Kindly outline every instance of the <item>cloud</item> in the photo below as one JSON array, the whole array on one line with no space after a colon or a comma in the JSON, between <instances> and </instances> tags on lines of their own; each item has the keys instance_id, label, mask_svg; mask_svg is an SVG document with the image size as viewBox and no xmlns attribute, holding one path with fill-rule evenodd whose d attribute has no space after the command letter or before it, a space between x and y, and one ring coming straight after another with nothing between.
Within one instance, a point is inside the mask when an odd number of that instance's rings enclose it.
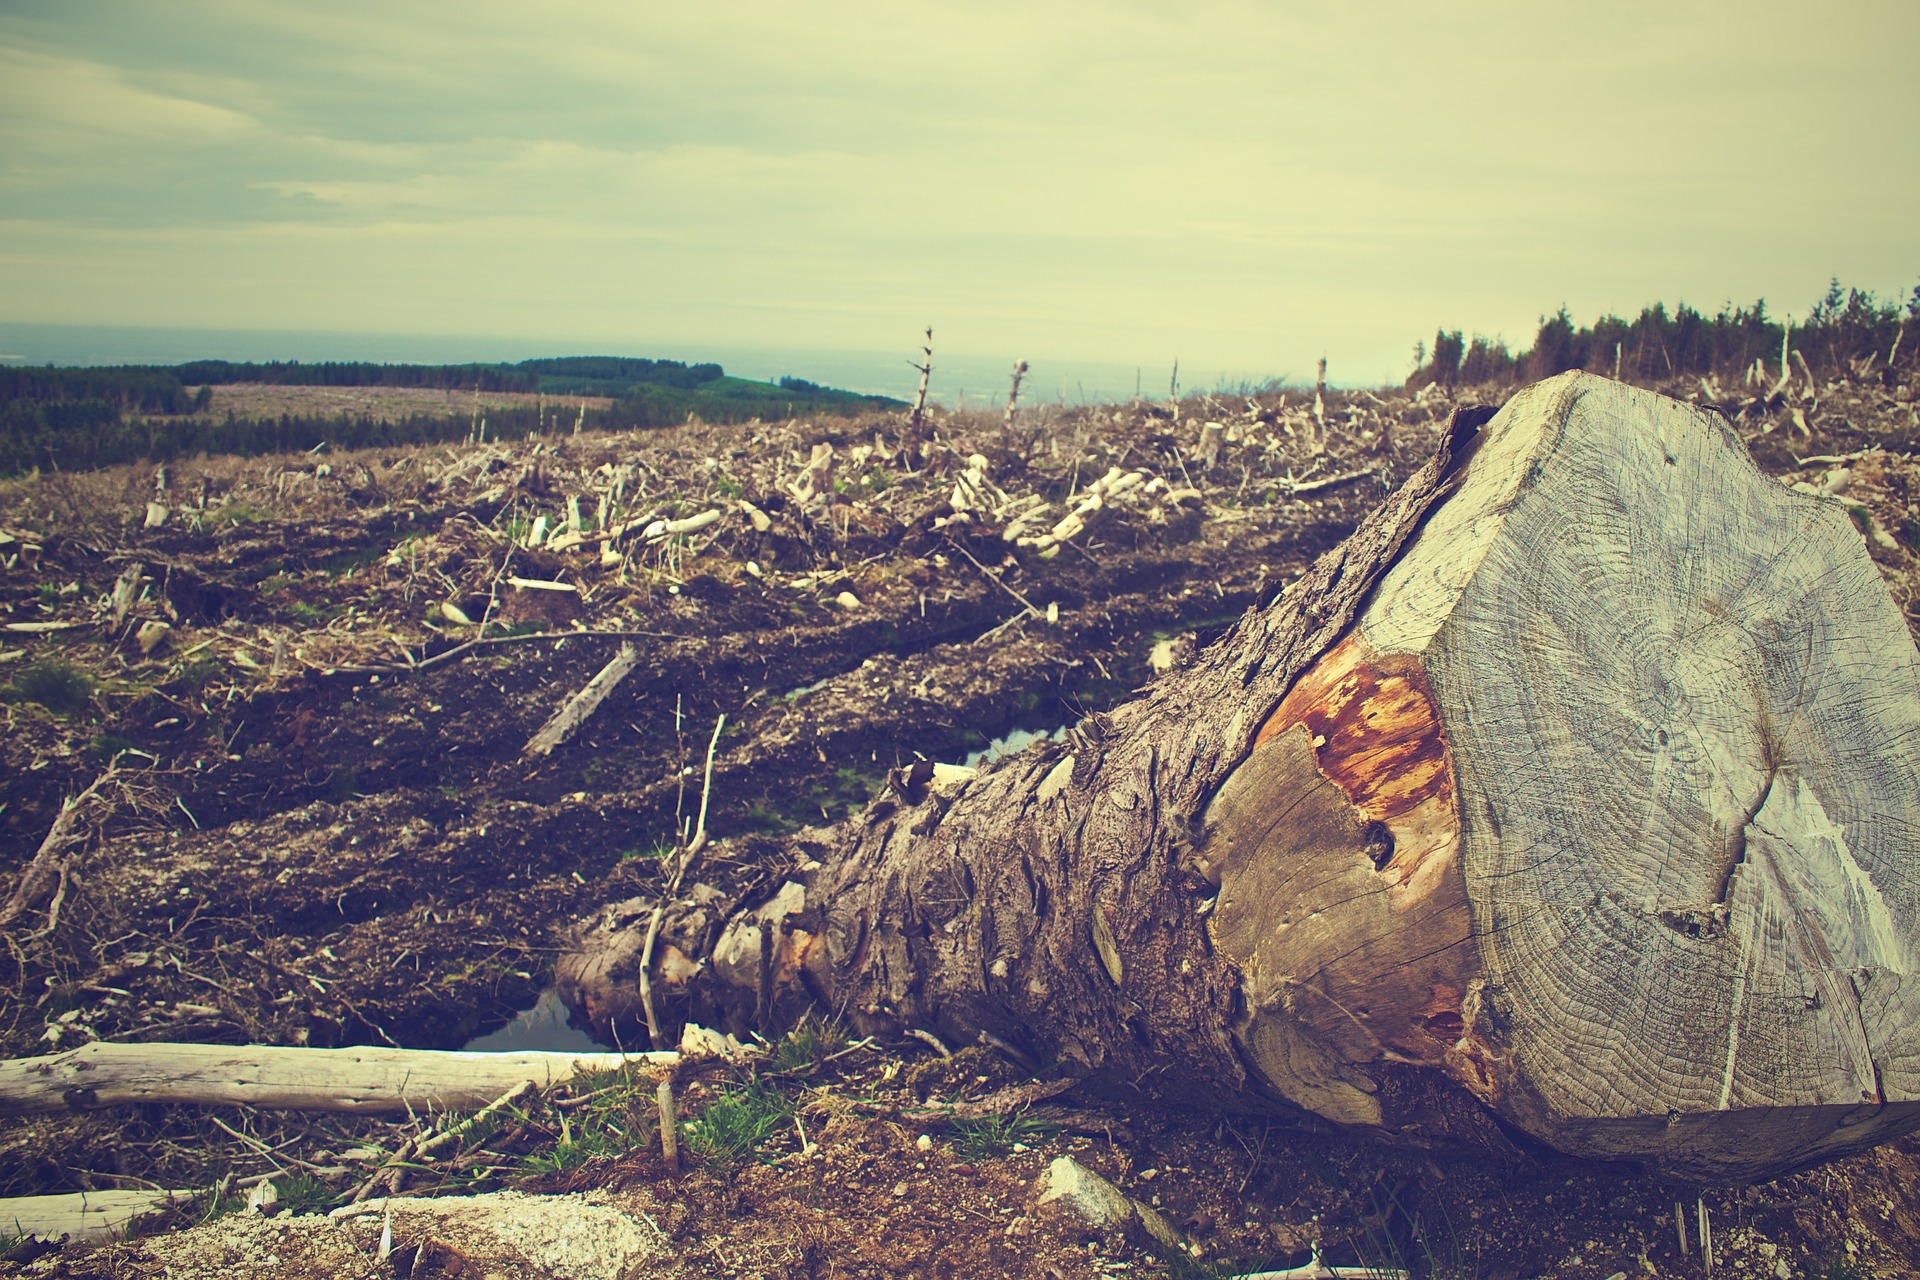
<instances>
[{"instance_id":1,"label":"cloud","mask_svg":"<svg viewBox=\"0 0 1920 1280\"><path fill-rule=\"evenodd\" d=\"M1486 0L1348 7L1256 0L949 3L602 0L474 0L456 9L410 0L174 0L167 7L99 0L85 8L29 1L0 22L0 102L10 147L0 186L13 247L0 255L0 306L16 317L228 323L399 327L706 336L879 345L926 321L997 343L1129 361L1174 355L1302 369L1325 348L1339 366L1390 371L1438 323L1525 338L1541 311L1633 309L1656 298L1811 297L1832 272L1874 288L1900 287L1917 266L1905 213L1920 195L1920 84L1903 65L1920 34L1920 10L1840 0L1817 21L1784 0L1764 0L1733 21L1718 4L1637 0L1596 9Z\"/></svg>"},{"instance_id":2,"label":"cloud","mask_svg":"<svg viewBox=\"0 0 1920 1280\"><path fill-rule=\"evenodd\" d=\"M257 130L257 123L242 112L179 93L163 93L134 84L120 69L98 62L0 47L0 115L16 144L24 143L42 150L73 145L73 134L148 142L210 143L227 141Z\"/></svg>"}]
</instances>

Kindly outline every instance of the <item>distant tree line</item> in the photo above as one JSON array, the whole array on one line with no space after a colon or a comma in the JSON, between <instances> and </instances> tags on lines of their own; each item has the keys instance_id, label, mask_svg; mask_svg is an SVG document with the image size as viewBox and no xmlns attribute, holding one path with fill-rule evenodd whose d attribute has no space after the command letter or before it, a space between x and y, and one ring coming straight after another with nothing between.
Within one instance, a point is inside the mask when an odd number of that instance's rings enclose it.
<instances>
[{"instance_id":1,"label":"distant tree line","mask_svg":"<svg viewBox=\"0 0 1920 1280\"><path fill-rule=\"evenodd\" d=\"M620 396L637 384L693 389L725 377L718 363L687 364L679 361L597 356L534 359L517 363L413 364L334 362L197 360L175 365L134 365L76 368L0 367L0 399L72 400L108 399L132 411L169 413L192 412L193 388L244 383L341 387L391 387L565 395Z\"/></svg>"},{"instance_id":2,"label":"distant tree line","mask_svg":"<svg viewBox=\"0 0 1920 1280\"><path fill-rule=\"evenodd\" d=\"M0 477L41 468L79 470L130 462L157 462L203 454L259 455L312 449L323 442L339 448L440 443L474 438L517 439L542 431L650 429L681 423L692 417L716 423L905 408L901 401L826 388L798 379L783 379L783 385L726 377L720 365L607 357L573 357L522 362L519 366L473 365L426 366L279 362L264 364L206 361L168 367L40 368L0 367ZM242 417L208 415L211 385L274 380L283 385L370 386L446 386L457 389L514 390L512 376L532 380L526 390L611 397L611 407L578 412L517 406L387 417L367 414Z\"/></svg>"},{"instance_id":3,"label":"distant tree line","mask_svg":"<svg viewBox=\"0 0 1920 1280\"><path fill-rule=\"evenodd\" d=\"M1743 375L1757 363L1778 377L1783 340L1821 376L1903 376L1920 367L1920 285L1905 303L1881 301L1859 289L1843 289L1836 279L1803 321L1788 325L1769 316L1764 299L1748 307L1728 305L1710 317L1681 302L1671 311L1657 302L1630 321L1608 314L1588 326L1577 325L1565 307L1542 319L1531 347L1514 353L1500 340L1441 329L1430 347L1416 347L1416 370L1406 382L1410 390L1435 383L1447 387L1534 381L1578 368L1644 383L1677 376Z\"/></svg>"}]
</instances>

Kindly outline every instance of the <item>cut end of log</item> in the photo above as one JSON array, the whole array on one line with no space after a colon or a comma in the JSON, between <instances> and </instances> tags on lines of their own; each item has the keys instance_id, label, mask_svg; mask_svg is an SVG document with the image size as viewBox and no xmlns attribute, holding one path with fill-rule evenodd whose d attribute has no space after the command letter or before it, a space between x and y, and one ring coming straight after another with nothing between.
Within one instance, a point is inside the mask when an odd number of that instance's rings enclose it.
<instances>
[{"instance_id":1,"label":"cut end of log","mask_svg":"<svg viewBox=\"0 0 1920 1280\"><path fill-rule=\"evenodd\" d=\"M1235 1034L1276 1091L1332 1119L1397 1127L1380 1100L1383 1073L1410 1063L1437 1068L1520 1128L1574 1155L1644 1160L1674 1174L1721 1180L1765 1177L1864 1147L1920 1125L1920 758L1920 654L1841 507L1768 481L1719 417L1676 401L1576 372L1522 391L1487 426L1464 463L1458 487L1384 576L1351 633L1300 677L1212 804L1201 865L1221 889L1213 935L1241 970L1248 1013Z\"/></svg>"}]
</instances>

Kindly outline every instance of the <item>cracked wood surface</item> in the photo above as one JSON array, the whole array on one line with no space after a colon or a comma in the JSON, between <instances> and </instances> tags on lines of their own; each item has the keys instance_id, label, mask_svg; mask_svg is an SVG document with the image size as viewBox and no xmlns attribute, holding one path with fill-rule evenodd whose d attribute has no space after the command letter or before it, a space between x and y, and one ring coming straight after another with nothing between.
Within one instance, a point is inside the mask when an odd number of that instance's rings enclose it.
<instances>
[{"instance_id":1,"label":"cracked wood surface","mask_svg":"<svg viewBox=\"0 0 1920 1280\"><path fill-rule=\"evenodd\" d=\"M1458 781L1464 883L1485 981L1458 1045L1476 1058L1449 1070L1524 1130L1577 1154L1649 1159L1671 1172L1711 1179L1762 1178L1920 1125L1920 987L1911 976L1920 893L1920 658L1841 504L1786 490L1760 473L1718 416L1590 375L1568 375L1520 393L1484 431L1457 493L1387 576L1357 628L1366 643L1420 662L1433 688Z\"/></svg>"}]
</instances>

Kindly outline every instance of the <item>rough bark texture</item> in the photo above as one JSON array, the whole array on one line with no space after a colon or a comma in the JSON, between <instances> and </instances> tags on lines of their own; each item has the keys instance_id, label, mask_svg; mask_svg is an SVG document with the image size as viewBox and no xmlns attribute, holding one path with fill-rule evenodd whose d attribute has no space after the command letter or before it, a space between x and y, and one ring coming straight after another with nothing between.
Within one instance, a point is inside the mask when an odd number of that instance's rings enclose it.
<instances>
[{"instance_id":1,"label":"rough bark texture","mask_svg":"<svg viewBox=\"0 0 1920 1280\"><path fill-rule=\"evenodd\" d=\"M1718 1182L1771 1177L1920 1127L1920 982L1912 978L1920 903L1920 656L1840 504L1770 482L1716 414L1578 372L1524 390L1494 418L1458 416L1434 460L1299 583L1138 699L956 785L916 768L862 814L806 843L793 877L744 913L712 901L671 911L656 983L761 1026L813 1001L846 1014L863 1032L930 1030L950 1044L985 1038L1157 1096L1256 1110L1287 1105L1398 1137L1505 1143L1490 1114L1556 1149ZM562 971L571 1000L606 1022L630 1013L612 975L632 961L631 931L593 941Z\"/></svg>"},{"instance_id":2,"label":"rough bark texture","mask_svg":"<svg viewBox=\"0 0 1920 1280\"><path fill-rule=\"evenodd\" d=\"M848 822L796 845L805 857L795 880L757 909L731 919L713 942L713 905L694 900L673 911L656 960L656 991L683 989L695 1007L720 1007L741 1025L763 1023L812 1001L844 1013L863 1033L926 1029L950 1043L971 1043L984 1031L1041 1062L1059 1059L1155 1093L1286 1108L1282 1098L1251 1092L1246 1059L1228 1030L1244 1012L1236 968L1209 942L1204 918L1213 898L1194 851L1207 798L1250 749L1255 735L1297 676L1351 625L1371 586L1451 483L1458 450L1491 412L1460 411L1434 458L1308 574L1185 669L1109 715L1089 716L1063 741L1029 749L953 789L903 772L888 795ZM601 1025L637 1017L637 991L620 980L639 953L639 935L629 926L591 939L560 968L562 996ZM687 957L710 954L713 963L695 972Z\"/></svg>"}]
</instances>

